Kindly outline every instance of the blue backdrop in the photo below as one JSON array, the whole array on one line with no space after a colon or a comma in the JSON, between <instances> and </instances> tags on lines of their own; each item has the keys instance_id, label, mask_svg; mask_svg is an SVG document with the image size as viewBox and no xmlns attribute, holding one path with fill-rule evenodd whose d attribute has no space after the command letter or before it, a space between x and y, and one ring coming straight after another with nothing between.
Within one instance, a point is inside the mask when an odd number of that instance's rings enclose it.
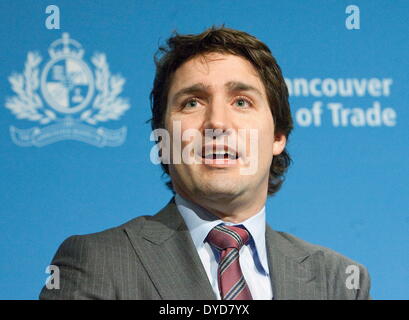
<instances>
[{"instance_id":1,"label":"blue backdrop","mask_svg":"<svg viewBox=\"0 0 409 320\"><path fill-rule=\"evenodd\" d=\"M60 243L69 235L96 232L125 222L141 214L153 214L167 203L171 196L161 177L161 168L151 163L149 154L154 142L149 141L150 127L146 122L150 117L149 95L154 77L153 54L174 29L181 33L198 33L214 24L239 29L254 35L269 46L281 66L291 92L291 104L295 125L288 147L294 160L282 190L267 202L268 222L274 229L287 231L307 241L331 248L367 266L372 279L372 298L377 299L407 299L409 295L409 250L408 167L409 35L407 27L409 5L408 1L331 1L327 0L305 1L115 1L0 1L0 198L0 299L36 299L47 277L45 270ZM77 111L71 113L63 102L58 106L56 101L67 94L53 78L64 77L64 70L76 73L71 99L78 96ZM83 46L83 55L59 60L65 43L55 46L54 57L48 50L54 41L63 37L63 32ZM86 93L94 100L98 96L108 104L107 96L111 96L111 107L105 112L91 108L92 102L86 103ZM59 10L59 29L54 10L45 13L48 5L56 5ZM352 12L346 13L347 5L357 5ZM74 118L82 117L82 127Z\"/></svg>"}]
</instances>

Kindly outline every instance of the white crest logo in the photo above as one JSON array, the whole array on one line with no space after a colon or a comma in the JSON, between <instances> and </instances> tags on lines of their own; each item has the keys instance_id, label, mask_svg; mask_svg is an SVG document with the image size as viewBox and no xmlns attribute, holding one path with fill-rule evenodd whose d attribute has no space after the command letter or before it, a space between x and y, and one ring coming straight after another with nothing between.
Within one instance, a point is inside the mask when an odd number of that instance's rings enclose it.
<instances>
[{"instance_id":1,"label":"white crest logo","mask_svg":"<svg viewBox=\"0 0 409 320\"><path fill-rule=\"evenodd\" d=\"M82 60L84 53L81 44L70 38L68 33L63 33L62 38L55 41L51 44L48 51L51 59L46 64L40 73L39 65L42 59L38 53L32 52L28 53L23 74L14 73L9 78L13 90L16 95L6 99L6 107L19 119L39 122L43 126L26 129L19 129L13 126L10 127L11 138L18 146L35 146L39 147L62 140L77 140L100 147L109 146L119 146L125 141L127 130L126 126L115 130L102 127L93 127L99 123L119 119L129 107L128 101L119 96L126 80L119 75L112 75L109 70L105 55L97 52L91 59L94 66L94 71Z\"/></svg>"}]
</instances>

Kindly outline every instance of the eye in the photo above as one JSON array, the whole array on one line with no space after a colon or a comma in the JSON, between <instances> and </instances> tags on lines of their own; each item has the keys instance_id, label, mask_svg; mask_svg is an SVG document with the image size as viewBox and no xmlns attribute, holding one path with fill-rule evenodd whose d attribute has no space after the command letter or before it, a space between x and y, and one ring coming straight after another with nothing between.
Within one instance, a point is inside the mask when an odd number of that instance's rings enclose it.
<instances>
[{"instance_id":1,"label":"eye","mask_svg":"<svg viewBox=\"0 0 409 320\"><path fill-rule=\"evenodd\" d=\"M252 101L244 97L238 97L235 101L236 106L238 106L240 108L248 108L252 106Z\"/></svg>"},{"instance_id":2,"label":"eye","mask_svg":"<svg viewBox=\"0 0 409 320\"><path fill-rule=\"evenodd\" d=\"M189 109L197 107L198 103L198 100L195 98L191 98L193 99L190 99L184 102L182 105L183 108L191 108Z\"/></svg>"}]
</instances>

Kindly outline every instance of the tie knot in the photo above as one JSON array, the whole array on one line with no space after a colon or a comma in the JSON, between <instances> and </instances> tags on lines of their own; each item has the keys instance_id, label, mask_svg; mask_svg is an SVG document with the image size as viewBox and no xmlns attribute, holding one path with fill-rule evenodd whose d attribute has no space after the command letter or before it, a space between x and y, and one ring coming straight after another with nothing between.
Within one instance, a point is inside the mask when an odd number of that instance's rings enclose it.
<instances>
[{"instance_id":1,"label":"tie knot","mask_svg":"<svg viewBox=\"0 0 409 320\"><path fill-rule=\"evenodd\" d=\"M223 250L229 248L235 248L239 250L244 245L249 241L250 236L248 232L245 228L234 226L219 225L213 228L209 233L207 237L207 241L214 247L219 250Z\"/></svg>"}]
</instances>

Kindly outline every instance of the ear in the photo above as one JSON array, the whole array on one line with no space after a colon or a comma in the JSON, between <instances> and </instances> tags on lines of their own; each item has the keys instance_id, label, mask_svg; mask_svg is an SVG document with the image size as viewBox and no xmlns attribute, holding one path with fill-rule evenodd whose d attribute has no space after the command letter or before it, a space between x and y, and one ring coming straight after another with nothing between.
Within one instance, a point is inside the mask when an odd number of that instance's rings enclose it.
<instances>
[{"instance_id":1,"label":"ear","mask_svg":"<svg viewBox=\"0 0 409 320\"><path fill-rule=\"evenodd\" d=\"M273 144L273 156L275 156L281 154L284 149L285 148L287 139L286 139L285 135L281 133L277 133L275 136L275 140Z\"/></svg>"}]
</instances>

